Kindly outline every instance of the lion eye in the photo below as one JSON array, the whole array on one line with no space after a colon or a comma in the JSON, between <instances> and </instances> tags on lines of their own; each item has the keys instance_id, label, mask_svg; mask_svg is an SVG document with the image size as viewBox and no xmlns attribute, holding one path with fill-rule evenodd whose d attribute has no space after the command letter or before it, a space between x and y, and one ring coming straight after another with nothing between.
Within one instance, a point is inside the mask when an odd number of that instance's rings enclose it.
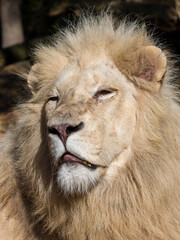
<instances>
[{"instance_id":1,"label":"lion eye","mask_svg":"<svg viewBox=\"0 0 180 240\"><path fill-rule=\"evenodd\" d=\"M106 95L112 93L110 90L102 90L100 91L96 94L102 95Z\"/></svg>"},{"instance_id":2,"label":"lion eye","mask_svg":"<svg viewBox=\"0 0 180 240\"><path fill-rule=\"evenodd\" d=\"M115 91L111 90L100 90L99 92L98 90L94 96L95 98L101 100L105 99L110 98L115 95Z\"/></svg>"},{"instance_id":3,"label":"lion eye","mask_svg":"<svg viewBox=\"0 0 180 240\"><path fill-rule=\"evenodd\" d=\"M58 96L56 96L48 98L48 102L49 101L57 102L59 99L59 97Z\"/></svg>"}]
</instances>

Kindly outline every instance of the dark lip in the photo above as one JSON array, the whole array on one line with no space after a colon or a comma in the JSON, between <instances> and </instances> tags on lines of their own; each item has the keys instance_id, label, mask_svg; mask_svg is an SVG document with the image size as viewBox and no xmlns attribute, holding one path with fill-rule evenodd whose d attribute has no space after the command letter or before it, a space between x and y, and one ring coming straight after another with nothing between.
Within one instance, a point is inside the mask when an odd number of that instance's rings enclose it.
<instances>
[{"instance_id":1,"label":"dark lip","mask_svg":"<svg viewBox=\"0 0 180 240\"><path fill-rule=\"evenodd\" d=\"M93 169L94 170L98 168L99 166L100 165L96 165L89 162L85 160L81 159L74 155L68 152L67 152L65 153L64 153L60 159L60 161L58 161L57 168L59 168L62 164L67 163L71 163L80 164L90 169Z\"/></svg>"}]
</instances>

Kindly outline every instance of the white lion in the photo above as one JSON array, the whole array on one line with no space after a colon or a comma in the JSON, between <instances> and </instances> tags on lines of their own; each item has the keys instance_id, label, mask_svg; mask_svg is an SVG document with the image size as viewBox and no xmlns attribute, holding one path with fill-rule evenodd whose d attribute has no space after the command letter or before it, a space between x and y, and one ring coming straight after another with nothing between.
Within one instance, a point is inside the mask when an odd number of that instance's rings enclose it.
<instances>
[{"instance_id":1,"label":"white lion","mask_svg":"<svg viewBox=\"0 0 180 240\"><path fill-rule=\"evenodd\" d=\"M15 126L1 139L0 146L1 151L0 162L0 239L22 239L105 240L180 240L180 108L177 103L175 90L170 82L174 77L175 73L168 53L158 47L152 36L148 35L144 27L136 23L131 23L124 21L115 26L111 17L104 14L100 17L83 19L76 28L62 32L48 46L39 45L35 52L35 63L27 77L33 96L25 103L20 105L18 109L18 118Z\"/></svg>"}]
</instances>

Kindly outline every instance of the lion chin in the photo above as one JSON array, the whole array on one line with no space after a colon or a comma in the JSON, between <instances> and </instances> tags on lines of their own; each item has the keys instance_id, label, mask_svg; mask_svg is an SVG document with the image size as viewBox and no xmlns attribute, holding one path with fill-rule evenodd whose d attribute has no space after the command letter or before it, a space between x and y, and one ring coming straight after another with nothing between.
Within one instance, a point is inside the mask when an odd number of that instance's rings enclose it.
<instances>
[{"instance_id":1,"label":"lion chin","mask_svg":"<svg viewBox=\"0 0 180 240\"><path fill-rule=\"evenodd\" d=\"M66 163L61 166L60 167L57 174L57 178L58 184L64 195L70 195L68 194L74 195L78 194L83 194L87 193L90 188L95 187L99 179L99 175L97 171L88 169L88 168L76 163L74 164L70 163Z\"/></svg>"},{"instance_id":2,"label":"lion chin","mask_svg":"<svg viewBox=\"0 0 180 240\"><path fill-rule=\"evenodd\" d=\"M148 34L144 26L138 23L131 23L125 20L118 23L104 12L98 16L81 19L79 24L72 30L72 25L66 30L57 34L50 44L38 45L34 52L35 61L29 73L25 76L31 93L30 98L18 106L16 123L0 140L0 239L27 240L138 240L180 240L180 108L176 95L177 91L172 84L174 79L175 71L170 55L162 46L158 46L152 36Z\"/></svg>"}]
</instances>

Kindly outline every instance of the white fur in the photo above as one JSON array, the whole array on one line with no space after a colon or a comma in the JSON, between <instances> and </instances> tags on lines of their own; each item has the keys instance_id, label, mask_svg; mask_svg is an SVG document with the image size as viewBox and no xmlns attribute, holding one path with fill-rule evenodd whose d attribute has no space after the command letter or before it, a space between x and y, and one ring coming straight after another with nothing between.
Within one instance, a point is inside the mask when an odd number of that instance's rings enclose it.
<instances>
[{"instance_id":1,"label":"white fur","mask_svg":"<svg viewBox=\"0 0 180 240\"><path fill-rule=\"evenodd\" d=\"M49 134L50 146L50 150L53 157L56 163L58 162L60 158L65 152L65 148L62 142L58 136L53 134Z\"/></svg>"},{"instance_id":2,"label":"white fur","mask_svg":"<svg viewBox=\"0 0 180 240\"><path fill-rule=\"evenodd\" d=\"M85 194L92 187L96 185L99 179L99 175L98 170L89 169L82 165L77 163L64 163L60 168L57 175L57 181L61 191L64 195Z\"/></svg>"}]
</instances>

